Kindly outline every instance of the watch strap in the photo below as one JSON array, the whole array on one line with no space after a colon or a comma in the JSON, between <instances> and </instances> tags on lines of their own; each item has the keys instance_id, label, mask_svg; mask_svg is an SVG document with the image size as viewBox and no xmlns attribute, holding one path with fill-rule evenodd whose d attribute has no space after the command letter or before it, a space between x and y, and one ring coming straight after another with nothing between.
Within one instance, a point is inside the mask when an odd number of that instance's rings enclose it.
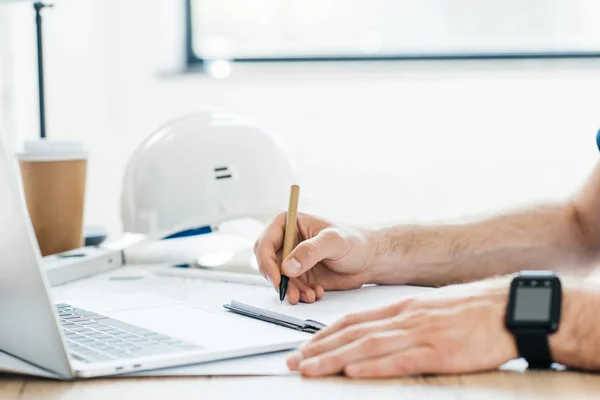
<instances>
[{"instance_id":1,"label":"watch strap","mask_svg":"<svg viewBox=\"0 0 600 400\"><path fill-rule=\"evenodd\" d=\"M530 369L548 369L553 362L548 341L548 336L546 332L515 332L514 334L517 347L520 356L524 358L528 363Z\"/></svg>"}]
</instances>

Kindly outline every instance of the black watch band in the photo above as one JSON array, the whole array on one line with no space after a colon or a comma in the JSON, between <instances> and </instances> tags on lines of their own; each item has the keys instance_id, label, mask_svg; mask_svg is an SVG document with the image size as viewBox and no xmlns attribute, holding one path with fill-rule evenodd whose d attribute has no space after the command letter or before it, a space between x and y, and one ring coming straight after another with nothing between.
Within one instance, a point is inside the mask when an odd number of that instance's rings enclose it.
<instances>
[{"instance_id":1,"label":"black watch band","mask_svg":"<svg viewBox=\"0 0 600 400\"><path fill-rule=\"evenodd\" d=\"M546 332L514 332L514 335L519 355L527 361L530 369L548 369L553 363L548 340L548 336Z\"/></svg>"},{"instance_id":2,"label":"black watch band","mask_svg":"<svg viewBox=\"0 0 600 400\"><path fill-rule=\"evenodd\" d=\"M506 315L506 327L513 335L519 355L527 361L530 369L549 369L553 363L549 342L549 336L558 330L559 325L562 299L562 292L560 280L552 271L522 271L515 274L511 283Z\"/></svg>"}]
</instances>

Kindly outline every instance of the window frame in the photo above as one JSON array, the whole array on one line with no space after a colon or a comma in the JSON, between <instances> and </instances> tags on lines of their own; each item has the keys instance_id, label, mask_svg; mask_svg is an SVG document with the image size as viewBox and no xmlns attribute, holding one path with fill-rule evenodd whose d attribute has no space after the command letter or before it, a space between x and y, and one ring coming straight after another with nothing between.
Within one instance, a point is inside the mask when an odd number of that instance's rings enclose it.
<instances>
[{"instance_id":1,"label":"window frame","mask_svg":"<svg viewBox=\"0 0 600 400\"><path fill-rule=\"evenodd\" d=\"M591 59L600 58L600 50L589 52L570 51L564 52L518 52L496 53L458 53L404 54L366 55L324 56L255 57L242 57L229 59L225 61L236 63L298 63L341 62L398 61L449 61L472 60L512 60L551 59ZM203 70L209 60L198 56L194 50L193 36L192 5L192 0L183 0L185 4L185 49L187 68L195 70Z\"/></svg>"}]
</instances>

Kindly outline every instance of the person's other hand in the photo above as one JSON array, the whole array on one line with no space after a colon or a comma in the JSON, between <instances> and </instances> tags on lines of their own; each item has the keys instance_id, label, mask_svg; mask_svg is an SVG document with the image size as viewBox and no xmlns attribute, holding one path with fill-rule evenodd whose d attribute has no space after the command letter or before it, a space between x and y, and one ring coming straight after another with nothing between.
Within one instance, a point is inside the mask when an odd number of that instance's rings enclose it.
<instances>
[{"instance_id":1,"label":"person's other hand","mask_svg":"<svg viewBox=\"0 0 600 400\"><path fill-rule=\"evenodd\" d=\"M495 369L511 359L519 358L513 336L505 329L504 318L508 295L508 284L503 283L497 287L483 289L466 285L445 289L446 296L425 295L408 299L387 307L347 316L330 327L318 332L312 340L288 358L288 367L292 370L299 370L305 376L312 377L332 375L342 373L351 378L394 377L427 374L453 374Z\"/></svg>"},{"instance_id":2,"label":"person's other hand","mask_svg":"<svg viewBox=\"0 0 600 400\"><path fill-rule=\"evenodd\" d=\"M354 228L336 225L324 219L305 214L299 213L297 219L297 233L294 243L294 248L282 265L283 271L290 279L287 296L290 303L295 304L300 301L311 303L323 297L325 290L344 290L358 288L367 282L367 270L374 257L375 249L365 232ZM254 249L260 271L273 285L278 290L281 277L280 269L286 218L286 213L281 213L268 225L260 238L256 241Z\"/></svg>"}]
</instances>

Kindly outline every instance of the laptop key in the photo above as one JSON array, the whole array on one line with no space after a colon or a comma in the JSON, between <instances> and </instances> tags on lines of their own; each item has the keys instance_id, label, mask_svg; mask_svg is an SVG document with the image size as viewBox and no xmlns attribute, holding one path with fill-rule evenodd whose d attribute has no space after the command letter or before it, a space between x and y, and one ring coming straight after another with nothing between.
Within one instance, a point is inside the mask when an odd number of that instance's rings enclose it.
<instances>
[{"instance_id":1,"label":"laptop key","mask_svg":"<svg viewBox=\"0 0 600 400\"><path fill-rule=\"evenodd\" d=\"M67 318L71 321L69 322L78 322L85 321L85 318L78 316L74 315ZM63 316L60 317L63 318Z\"/></svg>"},{"instance_id":2,"label":"laptop key","mask_svg":"<svg viewBox=\"0 0 600 400\"><path fill-rule=\"evenodd\" d=\"M124 331L120 331L117 333L112 334L112 335L121 339L124 339L125 337L129 337L133 336L128 332Z\"/></svg>"},{"instance_id":3,"label":"laptop key","mask_svg":"<svg viewBox=\"0 0 600 400\"><path fill-rule=\"evenodd\" d=\"M91 334L97 333L92 331L86 330L84 331L77 332L84 337L89 338Z\"/></svg>"},{"instance_id":4,"label":"laptop key","mask_svg":"<svg viewBox=\"0 0 600 400\"><path fill-rule=\"evenodd\" d=\"M90 320L92 320L99 321L108 319L108 317L97 314L91 314L93 315L88 315L84 317Z\"/></svg>"},{"instance_id":5,"label":"laptop key","mask_svg":"<svg viewBox=\"0 0 600 400\"><path fill-rule=\"evenodd\" d=\"M101 334L105 337L107 338L111 337L109 333L108 335L105 331L102 331L94 329L90 329L89 335L90 334Z\"/></svg>"},{"instance_id":6,"label":"laptop key","mask_svg":"<svg viewBox=\"0 0 600 400\"><path fill-rule=\"evenodd\" d=\"M96 315L96 313L82 309L78 308L73 308L72 311L75 314L83 316L92 315Z\"/></svg>"},{"instance_id":7,"label":"laptop key","mask_svg":"<svg viewBox=\"0 0 600 400\"><path fill-rule=\"evenodd\" d=\"M106 345L96 345L98 346L93 346L94 349L99 351L102 352L103 352L114 349L114 347Z\"/></svg>"},{"instance_id":8,"label":"laptop key","mask_svg":"<svg viewBox=\"0 0 600 400\"><path fill-rule=\"evenodd\" d=\"M96 339L88 336L80 336L82 337L71 338L71 340L74 340L80 343L92 343L96 341Z\"/></svg>"},{"instance_id":9,"label":"laptop key","mask_svg":"<svg viewBox=\"0 0 600 400\"><path fill-rule=\"evenodd\" d=\"M106 338L102 340L107 343L119 343L124 342L121 338L113 336L108 335L104 335L106 336Z\"/></svg>"},{"instance_id":10,"label":"laptop key","mask_svg":"<svg viewBox=\"0 0 600 400\"><path fill-rule=\"evenodd\" d=\"M114 328L110 326L99 323L98 326L95 326L94 329L102 331L106 331L113 330Z\"/></svg>"},{"instance_id":11,"label":"laptop key","mask_svg":"<svg viewBox=\"0 0 600 400\"><path fill-rule=\"evenodd\" d=\"M72 313L82 318L93 320L97 320L96 319L100 320L104 319L108 319L108 317L92 312L87 311L83 311L73 310Z\"/></svg>"},{"instance_id":12,"label":"laptop key","mask_svg":"<svg viewBox=\"0 0 600 400\"><path fill-rule=\"evenodd\" d=\"M74 325L75 326L69 326L67 330L67 331L74 332L80 332L89 331L89 329L87 327Z\"/></svg>"},{"instance_id":13,"label":"laptop key","mask_svg":"<svg viewBox=\"0 0 600 400\"><path fill-rule=\"evenodd\" d=\"M74 319L79 319L80 317L76 315L71 314L67 314L65 315L60 315L61 319L67 320Z\"/></svg>"}]
</instances>

